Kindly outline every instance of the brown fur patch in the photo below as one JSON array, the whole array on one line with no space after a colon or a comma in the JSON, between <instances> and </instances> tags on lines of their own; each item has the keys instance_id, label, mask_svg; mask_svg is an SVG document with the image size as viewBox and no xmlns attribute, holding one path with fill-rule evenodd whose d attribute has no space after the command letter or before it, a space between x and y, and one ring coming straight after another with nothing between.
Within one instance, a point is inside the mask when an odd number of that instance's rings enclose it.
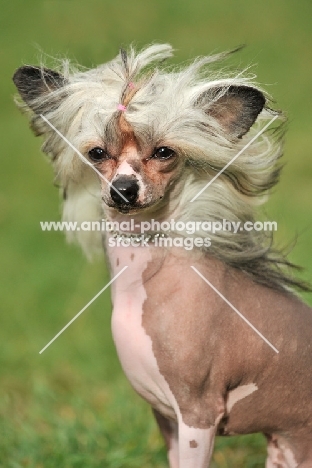
<instances>
[{"instance_id":1,"label":"brown fur patch","mask_svg":"<svg viewBox=\"0 0 312 468\"><path fill-rule=\"evenodd\" d=\"M136 136L135 138L134 132L131 126L127 121L123 113L120 116L118 123L119 128L121 136L122 146L123 148L128 145L133 145L137 146Z\"/></svg>"}]
</instances>

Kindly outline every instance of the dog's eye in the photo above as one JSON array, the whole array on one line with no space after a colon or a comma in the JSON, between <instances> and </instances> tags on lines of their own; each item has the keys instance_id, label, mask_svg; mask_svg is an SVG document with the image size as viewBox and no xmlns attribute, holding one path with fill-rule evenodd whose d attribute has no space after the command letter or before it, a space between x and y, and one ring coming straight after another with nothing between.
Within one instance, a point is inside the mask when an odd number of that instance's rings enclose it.
<instances>
[{"instance_id":1,"label":"dog's eye","mask_svg":"<svg viewBox=\"0 0 312 468\"><path fill-rule=\"evenodd\" d=\"M175 154L175 153L171 148L167 147L160 147L156 149L152 157L159 160L167 160L174 156Z\"/></svg>"},{"instance_id":2,"label":"dog's eye","mask_svg":"<svg viewBox=\"0 0 312 468\"><path fill-rule=\"evenodd\" d=\"M91 160L97 162L108 158L107 153L100 147L94 147L96 148L92 148L88 153L89 156Z\"/></svg>"}]
</instances>

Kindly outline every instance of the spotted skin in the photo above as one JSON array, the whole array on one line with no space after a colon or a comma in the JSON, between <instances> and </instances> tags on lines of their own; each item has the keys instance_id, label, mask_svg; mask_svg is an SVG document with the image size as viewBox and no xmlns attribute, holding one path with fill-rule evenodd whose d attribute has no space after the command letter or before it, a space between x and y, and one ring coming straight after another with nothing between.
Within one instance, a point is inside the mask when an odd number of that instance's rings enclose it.
<instances>
[{"instance_id":1,"label":"spotted skin","mask_svg":"<svg viewBox=\"0 0 312 468\"><path fill-rule=\"evenodd\" d=\"M227 267L215 259L186 254L180 249L165 250L152 247L143 248L118 247L108 249L114 276L124 265L132 265L113 284L113 302L112 331L118 354L124 371L135 390L151 404L166 441L171 468L207 468L211 458L215 435L261 432L274 435L273 439L269 438L267 467L282 468L304 467L305 457L312 457L305 432L312 434L312 422L307 421L304 430L301 422L312 412L310 397L312 379L306 371L306 361L310 359L307 343L312 333L312 322L310 309L292 295L271 290L256 284L243 274ZM192 263L265 335L272 340L280 352L276 354L189 268ZM286 441L281 434L285 431L290 434ZM293 385L296 380L302 383L297 387ZM119 257L119 267L113 260ZM297 405L299 397L304 406Z\"/></svg>"}]
</instances>

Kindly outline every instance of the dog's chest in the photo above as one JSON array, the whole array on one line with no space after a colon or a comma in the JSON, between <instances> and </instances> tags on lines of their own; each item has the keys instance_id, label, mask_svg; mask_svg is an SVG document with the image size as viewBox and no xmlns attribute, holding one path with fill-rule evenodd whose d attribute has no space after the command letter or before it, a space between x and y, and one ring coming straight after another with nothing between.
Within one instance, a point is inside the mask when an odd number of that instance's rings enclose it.
<instances>
[{"instance_id":1,"label":"dog's chest","mask_svg":"<svg viewBox=\"0 0 312 468\"><path fill-rule=\"evenodd\" d=\"M140 261L136 263L133 257L138 252L124 251L118 251L118 266L116 272L124 266L128 266L127 270L118 278L112 289L113 299L112 332L118 355L125 374L136 391L155 408L173 419L174 415L173 408L175 404L173 396L166 381L160 372L152 347L152 341L142 324L144 305L147 296L142 279L142 273L146 268L150 257L146 248L146 252L140 252Z\"/></svg>"}]
</instances>

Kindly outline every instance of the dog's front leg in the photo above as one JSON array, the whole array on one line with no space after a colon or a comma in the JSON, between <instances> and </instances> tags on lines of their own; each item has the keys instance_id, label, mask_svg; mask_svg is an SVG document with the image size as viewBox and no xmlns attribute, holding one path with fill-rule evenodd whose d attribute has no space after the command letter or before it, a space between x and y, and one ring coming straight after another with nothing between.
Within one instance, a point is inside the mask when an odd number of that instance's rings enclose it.
<instances>
[{"instance_id":1,"label":"dog's front leg","mask_svg":"<svg viewBox=\"0 0 312 468\"><path fill-rule=\"evenodd\" d=\"M153 412L158 425L161 432L165 441L168 453L168 459L170 468L179 468L179 458L178 435L178 426L177 422L172 421L168 419L158 412L157 410L153 409Z\"/></svg>"},{"instance_id":2,"label":"dog's front leg","mask_svg":"<svg viewBox=\"0 0 312 468\"><path fill-rule=\"evenodd\" d=\"M155 418L165 441L168 452L168 459L170 468L208 468L213 450L214 440L217 426L214 426L208 429L199 429L187 426L181 421L177 423L168 419L155 410L153 410Z\"/></svg>"},{"instance_id":3,"label":"dog's front leg","mask_svg":"<svg viewBox=\"0 0 312 468\"><path fill-rule=\"evenodd\" d=\"M208 468L210 461L212 455L217 426L213 426L207 429L200 429L188 426L181 421L180 420L178 429L179 437L179 468Z\"/></svg>"}]
</instances>

